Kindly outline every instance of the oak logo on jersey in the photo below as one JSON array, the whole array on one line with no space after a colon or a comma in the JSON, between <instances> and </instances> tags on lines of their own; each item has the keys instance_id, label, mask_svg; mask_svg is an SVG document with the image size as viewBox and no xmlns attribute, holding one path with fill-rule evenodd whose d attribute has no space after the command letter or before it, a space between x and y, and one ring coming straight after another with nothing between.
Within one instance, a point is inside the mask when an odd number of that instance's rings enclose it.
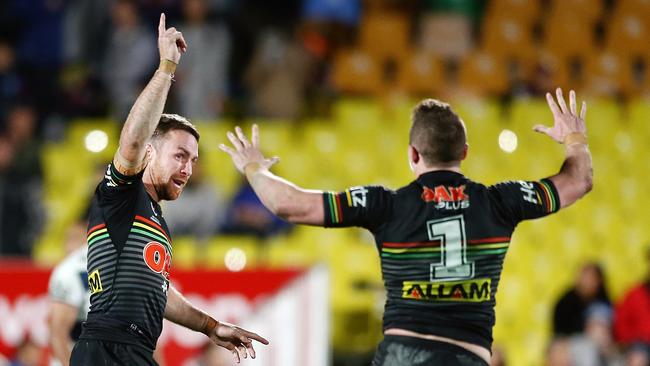
<instances>
[{"instance_id":1,"label":"oak logo on jersey","mask_svg":"<svg viewBox=\"0 0 650 366\"><path fill-rule=\"evenodd\" d=\"M368 191L366 188L359 186L361 187L352 187L345 191L348 205L350 207L366 207L367 201L367 195Z\"/></svg>"},{"instance_id":2,"label":"oak logo on jersey","mask_svg":"<svg viewBox=\"0 0 650 366\"><path fill-rule=\"evenodd\" d=\"M167 249L163 244L156 242L150 242L143 248L143 258L145 262L150 269L156 273L162 274L166 278L168 278L171 265L171 256Z\"/></svg>"},{"instance_id":3,"label":"oak logo on jersey","mask_svg":"<svg viewBox=\"0 0 650 366\"><path fill-rule=\"evenodd\" d=\"M487 278L483 279L476 279L463 281L445 282L429 282L403 281L403 287L402 298L426 301L470 302L482 302L490 300L491 292L491 279Z\"/></svg>"},{"instance_id":4,"label":"oak logo on jersey","mask_svg":"<svg viewBox=\"0 0 650 366\"><path fill-rule=\"evenodd\" d=\"M95 270L90 274L88 276L88 286L91 294L99 293L99 292L103 291L103 288L99 272L99 270Z\"/></svg>"},{"instance_id":5,"label":"oak logo on jersey","mask_svg":"<svg viewBox=\"0 0 650 366\"><path fill-rule=\"evenodd\" d=\"M436 203L436 208L441 209L454 210L468 208L470 204L469 195L464 192L465 188L465 184L457 187L438 185L434 189L424 186L421 198L426 202L432 202Z\"/></svg>"}]
</instances>

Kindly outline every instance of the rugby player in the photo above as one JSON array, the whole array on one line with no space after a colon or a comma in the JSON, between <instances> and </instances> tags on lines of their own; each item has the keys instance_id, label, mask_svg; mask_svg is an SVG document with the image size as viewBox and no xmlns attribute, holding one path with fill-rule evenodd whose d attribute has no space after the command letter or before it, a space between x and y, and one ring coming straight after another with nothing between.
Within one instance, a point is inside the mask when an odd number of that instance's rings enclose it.
<instances>
[{"instance_id":1,"label":"rugby player","mask_svg":"<svg viewBox=\"0 0 650 366\"><path fill-rule=\"evenodd\" d=\"M255 357L252 339L268 345L265 339L256 334L231 325L219 322L190 304L168 281L172 257L172 241L159 204L160 200L173 200L178 198L192 173L193 164L197 161L199 133L189 121L181 116L162 114L174 71L187 45L181 33L174 28L165 28L165 15L161 14L158 32L158 44L160 55L160 66L133 106L121 133L119 148L103 179L97 187L91 205L87 235L88 249L88 282L91 293L90 309L79 340L72 350L71 365L156 365L152 355L162 328L163 318L198 332L202 332L218 345L230 350L237 362L249 355Z\"/></svg>"},{"instance_id":2,"label":"rugby player","mask_svg":"<svg viewBox=\"0 0 650 366\"><path fill-rule=\"evenodd\" d=\"M395 191L377 186L354 187L339 193L303 189L271 173L269 169L278 159L266 159L259 149L259 128L253 125L251 142L239 127L227 135L232 145L219 147L230 155L237 169L245 175L265 206L278 216L293 223L332 227L360 226L372 231L381 259L381 268L387 294L383 321L384 337L376 352L372 365L488 365L490 360L496 291L513 231L520 221L545 216L574 203L592 189L592 163L587 143L585 122L586 102L578 115L575 93L571 90L568 107L561 90L557 88L557 104L550 92L545 96L554 118L554 127L538 125L533 128L564 145L566 155L559 173L537 181L507 181L488 187L462 176L460 165L467 155L466 130L464 123L446 103L431 99L420 102L413 111L408 156L410 166L416 177L410 184Z\"/></svg>"}]
</instances>

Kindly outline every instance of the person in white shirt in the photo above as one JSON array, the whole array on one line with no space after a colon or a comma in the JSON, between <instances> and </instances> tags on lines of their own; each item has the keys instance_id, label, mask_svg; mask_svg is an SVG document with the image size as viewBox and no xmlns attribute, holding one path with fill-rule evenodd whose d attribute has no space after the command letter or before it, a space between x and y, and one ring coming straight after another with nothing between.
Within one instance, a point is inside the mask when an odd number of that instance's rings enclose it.
<instances>
[{"instance_id":1,"label":"person in white shirt","mask_svg":"<svg viewBox=\"0 0 650 366\"><path fill-rule=\"evenodd\" d=\"M51 300L49 314L50 344L54 358L62 365L68 366L73 344L81 333L81 324L86 318L90 303L90 294L87 279L87 249L85 237L85 222L78 222L68 229L66 241L66 250L68 254L54 269L49 280L48 295Z\"/></svg>"}]
</instances>

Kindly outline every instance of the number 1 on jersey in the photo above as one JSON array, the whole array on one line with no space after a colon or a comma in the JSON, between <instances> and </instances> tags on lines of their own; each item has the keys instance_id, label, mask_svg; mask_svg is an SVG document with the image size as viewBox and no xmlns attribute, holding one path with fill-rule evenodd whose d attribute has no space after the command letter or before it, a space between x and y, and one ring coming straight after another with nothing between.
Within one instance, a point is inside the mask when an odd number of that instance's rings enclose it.
<instances>
[{"instance_id":1,"label":"number 1 on jersey","mask_svg":"<svg viewBox=\"0 0 650 366\"><path fill-rule=\"evenodd\" d=\"M429 239L433 241L440 241L441 262L430 264L430 280L433 282L442 280L461 279L468 279L474 277L474 262L468 262L466 258L467 244L465 230L464 219L462 215L457 215L440 219L427 221L427 227Z\"/></svg>"}]
</instances>

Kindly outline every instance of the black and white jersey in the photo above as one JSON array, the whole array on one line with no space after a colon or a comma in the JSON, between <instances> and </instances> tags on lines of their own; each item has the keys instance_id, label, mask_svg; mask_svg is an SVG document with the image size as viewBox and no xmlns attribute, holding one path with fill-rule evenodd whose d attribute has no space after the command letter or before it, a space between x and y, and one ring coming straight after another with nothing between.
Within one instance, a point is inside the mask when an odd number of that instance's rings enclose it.
<instances>
[{"instance_id":1,"label":"black and white jersey","mask_svg":"<svg viewBox=\"0 0 650 366\"><path fill-rule=\"evenodd\" d=\"M161 331L169 284L168 279L172 255L170 234L158 204L148 195L142 181L142 173L132 176L123 176L110 164L102 181L96 189L90 211L88 235L88 280L91 293L89 314L81 335L81 339L95 339L139 345L153 350Z\"/></svg>"},{"instance_id":2,"label":"black and white jersey","mask_svg":"<svg viewBox=\"0 0 650 366\"><path fill-rule=\"evenodd\" d=\"M558 210L560 206L558 194L551 180L503 182L489 187L472 181L458 173L447 171L434 171L422 175L410 184L396 191L376 186L353 187L343 192L324 194L325 225L329 227L361 226L373 232L381 260L382 273L387 293L384 316L384 329L399 328L421 333L442 336L491 348L495 300L495 296L512 233L520 221L545 216Z\"/></svg>"}]
</instances>

